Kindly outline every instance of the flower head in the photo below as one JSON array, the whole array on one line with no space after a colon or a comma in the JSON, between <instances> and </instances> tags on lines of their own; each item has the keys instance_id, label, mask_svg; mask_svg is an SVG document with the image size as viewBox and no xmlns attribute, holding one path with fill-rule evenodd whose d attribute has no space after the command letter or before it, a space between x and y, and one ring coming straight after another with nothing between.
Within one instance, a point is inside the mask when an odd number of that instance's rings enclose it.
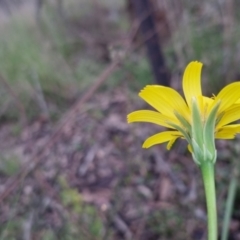
<instances>
[{"instance_id":1,"label":"flower head","mask_svg":"<svg viewBox=\"0 0 240 240\"><path fill-rule=\"evenodd\" d=\"M199 164L199 159L206 159L215 162L216 158L215 139L233 139L237 133L240 133L240 124L229 124L240 119L240 81L231 83L222 89L213 99L202 95L201 82L201 75L202 63L198 62L190 62L186 68L183 77L182 87L185 97L185 101L178 92L171 88L159 85L149 85L139 92L139 96L158 111L145 110L141 110L133 112L128 115L128 123L139 122L148 122L160 125L169 129L169 130L158 133L148 138L143 144L143 148L148 148L156 144L168 142L167 149L170 149L174 142L179 138L183 138L187 140L189 145L189 149L192 153L195 161Z\"/></svg>"}]
</instances>

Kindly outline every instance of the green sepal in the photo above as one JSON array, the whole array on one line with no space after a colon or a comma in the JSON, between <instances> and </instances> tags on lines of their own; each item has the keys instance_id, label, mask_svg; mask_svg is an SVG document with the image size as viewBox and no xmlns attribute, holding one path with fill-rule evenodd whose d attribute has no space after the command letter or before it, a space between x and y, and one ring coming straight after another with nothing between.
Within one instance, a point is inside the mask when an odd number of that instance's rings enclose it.
<instances>
[{"instance_id":1,"label":"green sepal","mask_svg":"<svg viewBox=\"0 0 240 240\"><path fill-rule=\"evenodd\" d=\"M167 121L166 122L167 124L172 127L176 129L183 134L183 135L190 145L193 145L191 143L191 139L188 133L181 127L171 122Z\"/></svg>"},{"instance_id":2,"label":"green sepal","mask_svg":"<svg viewBox=\"0 0 240 240\"><path fill-rule=\"evenodd\" d=\"M201 115L196 99L197 98L192 98L192 138L197 142L198 146L203 146L203 129Z\"/></svg>"},{"instance_id":3,"label":"green sepal","mask_svg":"<svg viewBox=\"0 0 240 240\"><path fill-rule=\"evenodd\" d=\"M203 146L204 160L206 161L210 161L214 163L215 163L217 154L216 155L216 150L214 151L209 151L209 150L206 146L206 145Z\"/></svg>"},{"instance_id":4,"label":"green sepal","mask_svg":"<svg viewBox=\"0 0 240 240\"><path fill-rule=\"evenodd\" d=\"M192 139L192 149L193 147L192 151L193 150L192 154L194 162L198 165L201 165L201 161L203 160L203 149L201 149L201 148L198 144L195 139Z\"/></svg>"},{"instance_id":5,"label":"green sepal","mask_svg":"<svg viewBox=\"0 0 240 240\"><path fill-rule=\"evenodd\" d=\"M187 131L191 136L191 126L189 122L181 115L176 111L174 111L174 114L178 120L179 120L182 125Z\"/></svg>"},{"instance_id":6,"label":"green sepal","mask_svg":"<svg viewBox=\"0 0 240 240\"><path fill-rule=\"evenodd\" d=\"M203 138L206 149L209 151L209 155L205 157L208 157L213 156L209 160L214 162L216 161L216 157L215 140L215 128L217 116L217 114L220 104L220 102L218 102L214 107L210 113L208 117L204 126L203 133Z\"/></svg>"},{"instance_id":7,"label":"green sepal","mask_svg":"<svg viewBox=\"0 0 240 240\"><path fill-rule=\"evenodd\" d=\"M192 157L195 163L199 166L202 164L198 161L198 158L194 155L196 154L192 153Z\"/></svg>"},{"instance_id":8,"label":"green sepal","mask_svg":"<svg viewBox=\"0 0 240 240\"><path fill-rule=\"evenodd\" d=\"M215 126L217 126L217 125L220 121L224 115L226 113L224 112L223 112L219 114L216 119Z\"/></svg>"}]
</instances>

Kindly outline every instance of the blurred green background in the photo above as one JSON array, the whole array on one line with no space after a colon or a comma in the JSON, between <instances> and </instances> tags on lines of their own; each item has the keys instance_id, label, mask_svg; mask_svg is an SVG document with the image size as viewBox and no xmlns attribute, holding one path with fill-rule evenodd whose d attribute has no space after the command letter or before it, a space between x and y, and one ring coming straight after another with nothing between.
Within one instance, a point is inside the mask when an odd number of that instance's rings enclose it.
<instances>
[{"instance_id":1,"label":"blurred green background","mask_svg":"<svg viewBox=\"0 0 240 240\"><path fill-rule=\"evenodd\" d=\"M167 152L164 146L158 146L148 150L142 149L141 145L145 138L154 132L159 131L159 127L146 124L129 126L126 122L126 116L129 112L147 107L136 94L147 84L156 84L145 48L146 38L135 29L138 23L131 1L111 0L1 0L0 5L0 182L0 200L13 180L17 180L17 187L0 204L0 240L31 239L55 240L96 239L112 240L123 239L145 240L166 239L206 239L206 218L205 203L200 175L186 150L185 142L179 141L171 152ZM226 84L240 79L240 28L239 1L215 0L198 2L171 0L149 1L153 9L149 14L153 15L157 34L166 65L171 77L171 86L181 92L182 73L186 65L194 59L204 63L202 85L204 94L214 95ZM236 168L235 157L232 148L239 148L237 140L229 145L222 141L218 142L220 160L217 166L217 179L220 226L232 168ZM120 56L119 68L114 69L96 91L68 118L66 114L85 93L98 82L101 75L116 59ZM230 226L230 239L239 239L240 219L239 192L236 201ZM55 141L50 147L45 145L55 131L66 115L67 122ZM31 165L37 155L38 165L24 177L19 177L19 173ZM135 33L133 40L130 36Z\"/></svg>"}]
</instances>

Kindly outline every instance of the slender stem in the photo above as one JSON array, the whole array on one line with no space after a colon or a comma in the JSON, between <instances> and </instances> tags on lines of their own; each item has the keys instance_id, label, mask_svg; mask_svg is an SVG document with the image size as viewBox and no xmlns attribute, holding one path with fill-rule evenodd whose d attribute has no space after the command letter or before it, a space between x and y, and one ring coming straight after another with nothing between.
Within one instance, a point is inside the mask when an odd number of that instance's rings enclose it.
<instances>
[{"instance_id":1,"label":"slender stem","mask_svg":"<svg viewBox=\"0 0 240 240\"><path fill-rule=\"evenodd\" d=\"M214 164L208 161L204 162L202 162L200 166L202 174L205 191L208 217L208 240L217 240L217 234L218 236L217 229L217 217L216 198L215 185L214 168Z\"/></svg>"},{"instance_id":2,"label":"slender stem","mask_svg":"<svg viewBox=\"0 0 240 240\"><path fill-rule=\"evenodd\" d=\"M230 185L228 190L228 194L226 203L224 216L222 230L221 236L221 240L227 240L228 238L229 225L232 213L234 201L236 193L238 183L237 180L237 173L236 175L235 172L232 175Z\"/></svg>"}]
</instances>

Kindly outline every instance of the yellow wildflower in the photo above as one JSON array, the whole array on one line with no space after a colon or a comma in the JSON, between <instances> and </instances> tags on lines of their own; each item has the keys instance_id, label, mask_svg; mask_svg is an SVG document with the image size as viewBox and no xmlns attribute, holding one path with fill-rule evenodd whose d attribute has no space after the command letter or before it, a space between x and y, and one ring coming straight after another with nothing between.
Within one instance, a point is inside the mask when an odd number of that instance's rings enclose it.
<instances>
[{"instance_id":1,"label":"yellow wildflower","mask_svg":"<svg viewBox=\"0 0 240 240\"><path fill-rule=\"evenodd\" d=\"M167 149L170 149L175 140L179 138L184 138L188 141L190 151L196 151L196 141L201 150L206 151L202 145L212 145L208 141L212 142L211 135L212 134L213 138L222 139L233 139L237 133L240 133L240 124L229 124L240 119L240 81L231 83L222 89L213 99L202 95L201 82L201 75L202 63L198 62L190 62L186 68L183 77L182 87L185 97L185 101L178 92L171 88L159 85L150 85L145 87L139 94L140 97L158 111L145 110L141 110L133 112L128 115L128 123L139 122L148 122L160 125L170 129L168 130L154 135L148 138L143 144L143 148L148 148L156 144L168 142ZM215 150L215 145L213 147Z\"/></svg>"}]
</instances>

